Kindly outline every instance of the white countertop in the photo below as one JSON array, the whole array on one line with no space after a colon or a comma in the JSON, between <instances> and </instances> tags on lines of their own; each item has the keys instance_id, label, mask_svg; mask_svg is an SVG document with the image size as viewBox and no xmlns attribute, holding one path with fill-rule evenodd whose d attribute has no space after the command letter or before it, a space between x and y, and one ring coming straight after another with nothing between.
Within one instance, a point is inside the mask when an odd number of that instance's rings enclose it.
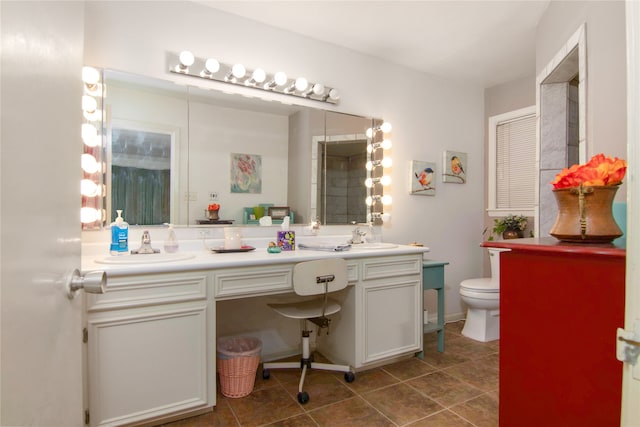
<instances>
[{"instance_id":1,"label":"white countertop","mask_svg":"<svg viewBox=\"0 0 640 427\"><path fill-rule=\"evenodd\" d=\"M244 243L255 247L257 249L247 252L218 253L206 249L200 239L191 241L181 241L179 251L175 253L176 259L167 261L171 254L166 254L160 245L161 253L158 260L154 260L154 255L133 255L129 254L111 257L107 248L103 245L96 247L89 245L83 245L82 272L101 270L106 272L110 276L118 276L136 274L151 274L198 270L205 270L235 267L269 265L298 262L322 258L342 258L347 259L411 254L422 254L429 251L430 248L405 245L398 245L394 247L367 249L367 245L353 245L351 250L331 252L333 251L300 249L275 253L267 253L268 241L262 241L256 240ZM113 258L127 257L126 261L140 260L140 263L107 263ZM221 248L221 242L215 241L208 241L207 246L211 248ZM181 255L190 257L187 259L179 259Z\"/></svg>"}]
</instances>

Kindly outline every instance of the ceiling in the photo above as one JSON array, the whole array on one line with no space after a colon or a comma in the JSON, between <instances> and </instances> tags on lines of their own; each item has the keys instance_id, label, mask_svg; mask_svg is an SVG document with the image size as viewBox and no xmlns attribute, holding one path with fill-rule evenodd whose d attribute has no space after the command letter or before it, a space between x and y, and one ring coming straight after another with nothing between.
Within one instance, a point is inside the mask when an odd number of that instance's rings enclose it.
<instances>
[{"instance_id":1,"label":"ceiling","mask_svg":"<svg viewBox=\"0 0 640 427\"><path fill-rule=\"evenodd\" d=\"M462 1L458 0L438 1L400 1L396 0L376 1L321 0L299 1L212 1L203 0L199 3L285 30L376 57L426 73L488 87L535 74L535 48L536 26L551 0Z\"/></svg>"}]
</instances>

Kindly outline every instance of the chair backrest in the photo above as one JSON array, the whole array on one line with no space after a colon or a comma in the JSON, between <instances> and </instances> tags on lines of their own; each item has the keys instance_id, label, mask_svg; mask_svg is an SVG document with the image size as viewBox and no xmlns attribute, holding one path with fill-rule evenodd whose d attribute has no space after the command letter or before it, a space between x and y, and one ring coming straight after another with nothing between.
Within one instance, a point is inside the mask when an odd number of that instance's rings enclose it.
<instances>
[{"instance_id":1,"label":"chair backrest","mask_svg":"<svg viewBox=\"0 0 640 427\"><path fill-rule=\"evenodd\" d=\"M301 262L295 265L293 271L293 283L295 293L299 295L319 295L325 293L325 289L324 280L327 280L327 292L334 292L345 288L348 284L347 273L347 264L344 259L336 258L325 259Z\"/></svg>"}]
</instances>

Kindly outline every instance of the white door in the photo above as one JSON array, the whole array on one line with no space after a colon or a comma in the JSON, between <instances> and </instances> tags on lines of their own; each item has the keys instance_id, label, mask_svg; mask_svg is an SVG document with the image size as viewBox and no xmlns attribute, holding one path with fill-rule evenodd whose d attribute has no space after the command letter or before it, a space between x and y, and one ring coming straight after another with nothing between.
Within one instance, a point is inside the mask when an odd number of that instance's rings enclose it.
<instances>
[{"instance_id":1,"label":"white door","mask_svg":"<svg viewBox=\"0 0 640 427\"><path fill-rule=\"evenodd\" d=\"M627 233L627 258L625 328L628 332L632 330L635 320L640 318L640 181L640 123L637 119L640 115L640 3L628 1L626 5L627 23L627 52L628 64L627 68L628 118L628 163L629 167L626 180L628 196ZM640 426L640 367L635 367L636 379L633 375L633 366L629 364L624 364L623 372L622 401L622 416L621 425L625 427Z\"/></svg>"},{"instance_id":2,"label":"white door","mask_svg":"<svg viewBox=\"0 0 640 427\"><path fill-rule=\"evenodd\" d=\"M17 2L1 1L0 8L2 53L1 78L1 216L1 376L0 426L83 426L81 351L81 298L67 299L62 280L66 273L80 267L80 251L79 194L81 142L80 138L82 85L81 72L83 54L84 4L80 2Z\"/></svg>"}]
</instances>

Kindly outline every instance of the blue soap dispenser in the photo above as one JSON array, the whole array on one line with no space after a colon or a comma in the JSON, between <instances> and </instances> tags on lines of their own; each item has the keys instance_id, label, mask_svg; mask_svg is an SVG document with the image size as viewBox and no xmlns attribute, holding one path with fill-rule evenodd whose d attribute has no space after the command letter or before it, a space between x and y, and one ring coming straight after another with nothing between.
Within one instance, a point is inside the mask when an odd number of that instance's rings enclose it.
<instances>
[{"instance_id":1,"label":"blue soap dispenser","mask_svg":"<svg viewBox=\"0 0 640 427\"><path fill-rule=\"evenodd\" d=\"M129 224L125 222L122 216L122 210L117 210L117 217L114 222L111 223L111 234L112 238L110 247L110 251L111 255L122 255L128 253L128 232Z\"/></svg>"}]
</instances>

